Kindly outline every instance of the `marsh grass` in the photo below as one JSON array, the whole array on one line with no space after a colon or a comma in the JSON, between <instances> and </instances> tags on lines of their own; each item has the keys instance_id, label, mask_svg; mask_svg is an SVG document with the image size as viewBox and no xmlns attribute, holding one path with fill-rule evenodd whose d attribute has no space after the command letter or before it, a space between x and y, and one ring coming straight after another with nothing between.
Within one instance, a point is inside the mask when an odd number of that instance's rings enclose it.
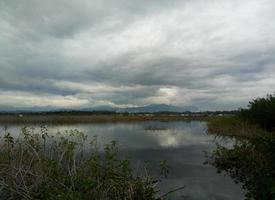
<instances>
[{"instance_id":1,"label":"marsh grass","mask_svg":"<svg viewBox=\"0 0 275 200\"><path fill-rule=\"evenodd\" d=\"M239 138L250 138L258 136L256 135L267 133L257 125L253 124L248 121L242 119L237 116L229 116L223 117L225 116L221 117L217 117L213 118L207 122L208 130L207 128L208 133L212 134L216 134L219 136L233 136Z\"/></svg>"},{"instance_id":2,"label":"marsh grass","mask_svg":"<svg viewBox=\"0 0 275 200\"><path fill-rule=\"evenodd\" d=\"M153 121L172 121L183 120L187 121L196 120L205 120L209 117L199 116L193 116L187 117L179 115L175 115L157 114L153 115L137 114L111 114L107 115L101 114L66 114L62 113L58 114L41 114L26 114L22 115L14 114L0 114L0 124L58 124L73 124L96 123L103 123L130 122Z\"/></svg>"},{"instance_id":3,"label":"marsh grass","mask_svg":"<svg viewBox=\"0 0 275 200\"><path fill-rule=\"evenodd\" d=\"M46 127L41 127L40 132L24 127L17 138L13 137L6 128L1 139L0 146L0 193L1 199L22 199L26 200L37 199L62 200L84 200L88 199L109 200L150 200L163 199L169 194L159 195L158 187L159 179L151 176L146 167L141 168L139 172L134 173L132 169L130 160L118 158L118 147L115 141L105 145L103 154L99 152L99 147L96 138L90 139L83 133L77 130L71 130L64 133L50 134ZM166 161L161 161L161 174L167 177L168 169Z\"/></svg>"}]
</instances>

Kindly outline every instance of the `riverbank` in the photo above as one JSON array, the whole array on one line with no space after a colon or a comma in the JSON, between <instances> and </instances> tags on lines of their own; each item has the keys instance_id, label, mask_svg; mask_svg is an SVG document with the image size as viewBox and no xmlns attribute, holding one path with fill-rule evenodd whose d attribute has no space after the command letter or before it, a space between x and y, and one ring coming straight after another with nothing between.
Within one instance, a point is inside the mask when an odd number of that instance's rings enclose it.
<instances>
[{"instance_id":1,"label":"riverbank","mask_svg":"<svg viewBox=\"0 0 275 200\"><path fill-rule=\"evenodd\" d=\"M231 148L227 148L220 145L219 144L209 157L209 163L217 168L218 172L225 172L237 182L241 182L243 187L246 191L246 200L255 199L275 200L275 173L274 169L275 163L274 164L275 156L274 152L275 142L275 136L274 132L269 132L256 125L243 120L235 116L236 117L225 117L213 119L208 122L208 133L217 135L219 137L232 137L237 139L235 144Z\"/></svg>"},{"instance_id":2,"label":"riverbank","mask_svg":"<svg viewBox=\"0 0 275 200\"><path fill-rule=\"evenodd\" d=\"M19 114L0 114L0 124L69 124L92 123L105 123L128 122L152 121L178 121L183 120L190 121L194 120L201 121L208 121L211 117L203 115L192 115L188 116L177 114L174 115L170 114L109 114L111 115L105 114L47 114L23 114L25 115Z\"/></svg>"},{"instance_id":3,"label":"riverbank","mask_svg":"<svg viewBox=\"0 0 275 200\"><path fill-rule=\"evenodd\" d=\"M236 116L228 116L224 117L220 117L210 118L207 120L208 132L208 133L217 135L218 136L226 136L240 138L247 138L247 139L256 137L256 136L264 134L268 134L268 133L257 125L251 123L247 121L243 120Z\"/></svg>"},{"instance_id":4,"label":"riverbank","mask_svg":"<svg viewBox=\"0 0 275 200\"><path fill-rule=\"evenodd\" d=\"M275 153L274 149L275 145L275 95L267 95L267 97L254 99L249 104L248 109L241 109L235 116L218 118L208 121L208 133L217 135L218 136L230 136L237 139L235 144L230 148L219 145L216 148L209 157L208 162L217 168L218 172L224 171L237 182L242 184L242 188L246 190L246 200L254 199L257 200L275 200Z\"/></svg>"}]
</instances>

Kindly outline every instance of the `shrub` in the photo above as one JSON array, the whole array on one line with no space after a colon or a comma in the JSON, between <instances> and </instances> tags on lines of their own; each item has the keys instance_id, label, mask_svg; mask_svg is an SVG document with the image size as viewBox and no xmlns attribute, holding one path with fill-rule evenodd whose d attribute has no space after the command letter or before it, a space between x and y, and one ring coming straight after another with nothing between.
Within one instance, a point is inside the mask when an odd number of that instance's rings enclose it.
<instances>
[{"instance_id":1,"label":"shrub","mask_svg":"<svg viewBox=\"0 0 275 200\"><path fill-rule=\"evenodd\" d=\"M275 94L273 95L268 95L264 98L258 98L253 100L249 102L249 106L248 109L242 109L240 112L240 116L244 119L248 120L253 123L260 125L263 129L270 131L273 131L275 128Z\"/></svg>"},{"instance_id":2,"label":"shrub","mask_svg":"<svg viewBox=\"0 0 275 200\"><path fill-rule=\"evenodd\" d=\"M250 102L248 109L243 109L235 116L225 118L225 117L214 119L208 123L208 131L219 135L242 136L241 140L237 140L235 145L231 148L227 148L219 145L210 157L208 161L217 168L219 172L224 171L228 173L236 182L240 182L243 184L243 188L247 191L246 199L265 200L275 200L275 135L269 132L274 131L275 123L275 95L267 95L267 98L258 98Z\"/></svg>"},{"instance_id":3,"label":"shrub","mask_svg":"<svg viewBox=\"0 0 275 200\"><path fill-rule=\"evenodd\" d=\"M269 133L264 135L258 136L249 140L244 140L237 142L233 148L227 148L220 146L216 149L210 157L208 161L218 169L218 172L224 171L228 173L236 182L240 182L243 184L243 188L247 191L246 195L247 199L264 200L275 200L275 153L274 149L275 145L275 137Z\"/></svg>"},{"instance_id":4,"label":"shrub","mask_svg":"<svg viewBox=\"0 0 275 200\"><path fill-rule=\"evenodd\" d=\"M146 169L137 176L132 170L130 160L118 159L117 155L118 151L117 143L114 141L109 144L105 145L103 154L99 152L96 139L89 140L86 135L77 130L72 130L68 131L64 134L59 133L55 135L50 135L44 126L39 133L34 133L34 130L27 128L23 128L17 140L6 130L0 142L0 195L2 199L37 199L60 200L80 200L91 199L118 200L122 199L141 200L148 200L163 199L157 196L158 190L156 187L158 180L148 174Z\"/></svg>"}]
</instances>

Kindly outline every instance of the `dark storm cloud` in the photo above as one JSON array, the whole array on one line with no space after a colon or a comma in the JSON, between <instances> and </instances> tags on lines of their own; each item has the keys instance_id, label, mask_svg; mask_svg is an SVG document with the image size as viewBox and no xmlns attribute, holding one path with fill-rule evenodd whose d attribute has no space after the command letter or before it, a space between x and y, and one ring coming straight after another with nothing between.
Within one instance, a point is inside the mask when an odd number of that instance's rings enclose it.
<instances>
[{"instance_id":1,"label":"dark storm cloud","mask_svg":"<svg viewBox=\"0 0 275 200\"><path fill-rule=\"evenodd\" d=\"M214 1L196 0L192 1L186 0L170 1L166 0L138 1L121 0L117 1L97 0L90 1L58 0L41 1L17 0L13 1L3 0L0 5L0 106L41 106L66 107L84 107L103 104L123 106L162 103L181 105L194 105L204 109L233 109L245 105L249 99L269 93L275 88L275 27L273 23L275 4L272 0L228 0Z\"/></svg>"}]
</instances>

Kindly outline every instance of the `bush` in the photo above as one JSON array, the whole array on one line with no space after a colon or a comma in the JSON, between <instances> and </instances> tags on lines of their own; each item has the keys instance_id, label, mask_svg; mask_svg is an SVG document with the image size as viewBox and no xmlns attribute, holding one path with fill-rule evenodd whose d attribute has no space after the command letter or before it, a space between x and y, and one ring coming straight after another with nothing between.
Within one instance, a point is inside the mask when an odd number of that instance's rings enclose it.
<instances>
[{"instance_id":1,"label":"bush","mask_svg":"<svg viewBox=\"0 0 275 200\"><path fill-rule=\"evenodd\" d=\"M248 120L253 123L260 125L263 129L270 131L273 131L275 128L275 95L267 95L266 98L259 98L255 99L250 102L249 103L249 108L247 109L242 109L240 112L240 116L244 119Z\"/></svg>"},{"instance_id":2,"label":"bush","mask_svg":"<svg viewBox=\"0 0 275 200\"><path fill-rule=\"evenodd\" d=\"M269 132L274 131L275 123L275 96L268 94L266 98L258 98L250 102L248 109L243 109L235 116L225 118L225 117L214 119L208 123L208 131L220 135L239 136L244 137L239 140L237 140L235 145L231 148L227 148L219 145L210 157L208 161L217 168L219 172L224 171L228 173L236 182L240 182L243 184L243 188L247 191L246 199L265 200L275 200L275 135Z\"/></svg>"},{"instance_id":3,"label":"bush","mask_svg":"<svg viewBox=\"0 0 275 200\"><path fill-rule=\"evenodd\" d=\"M68 131L64 134L59 133L55 135L50 135L44 126L39 133L34 133L34 129L23 128L19 137L16 140L7 130L0 141L0 193L1 199L37 199L60 200L80 200L91 199L118 200L122 199L141 200L148 200L163 199L157 196L158 191L156 187L158 180L148 174L146 169L139 175L134 175L129 160L118 159L117 155L118 151L117 145L115 141L105 146L103 154L99 153L97 142L95 139L89 141L86 135L77 130ZM161 167L165 170L165 165Z\"/></svg>"},{"instance_id":4,"label":"bush","mask_svg":"<svg viewBox=\"0 0 275 200\"><path fill-rule=\"evenodd\" d=\"M219 172L224 171L228 173L237 183L240 182L243 184L243 188L247 191L246 199L265 200L274 200L275 198L275 136L268 134L258 136L249 140L245 140L237 142L233 148L227 148L220 146L215 150L209 159L209 162L217 168Z\"/></svg>"}]
</instances>

